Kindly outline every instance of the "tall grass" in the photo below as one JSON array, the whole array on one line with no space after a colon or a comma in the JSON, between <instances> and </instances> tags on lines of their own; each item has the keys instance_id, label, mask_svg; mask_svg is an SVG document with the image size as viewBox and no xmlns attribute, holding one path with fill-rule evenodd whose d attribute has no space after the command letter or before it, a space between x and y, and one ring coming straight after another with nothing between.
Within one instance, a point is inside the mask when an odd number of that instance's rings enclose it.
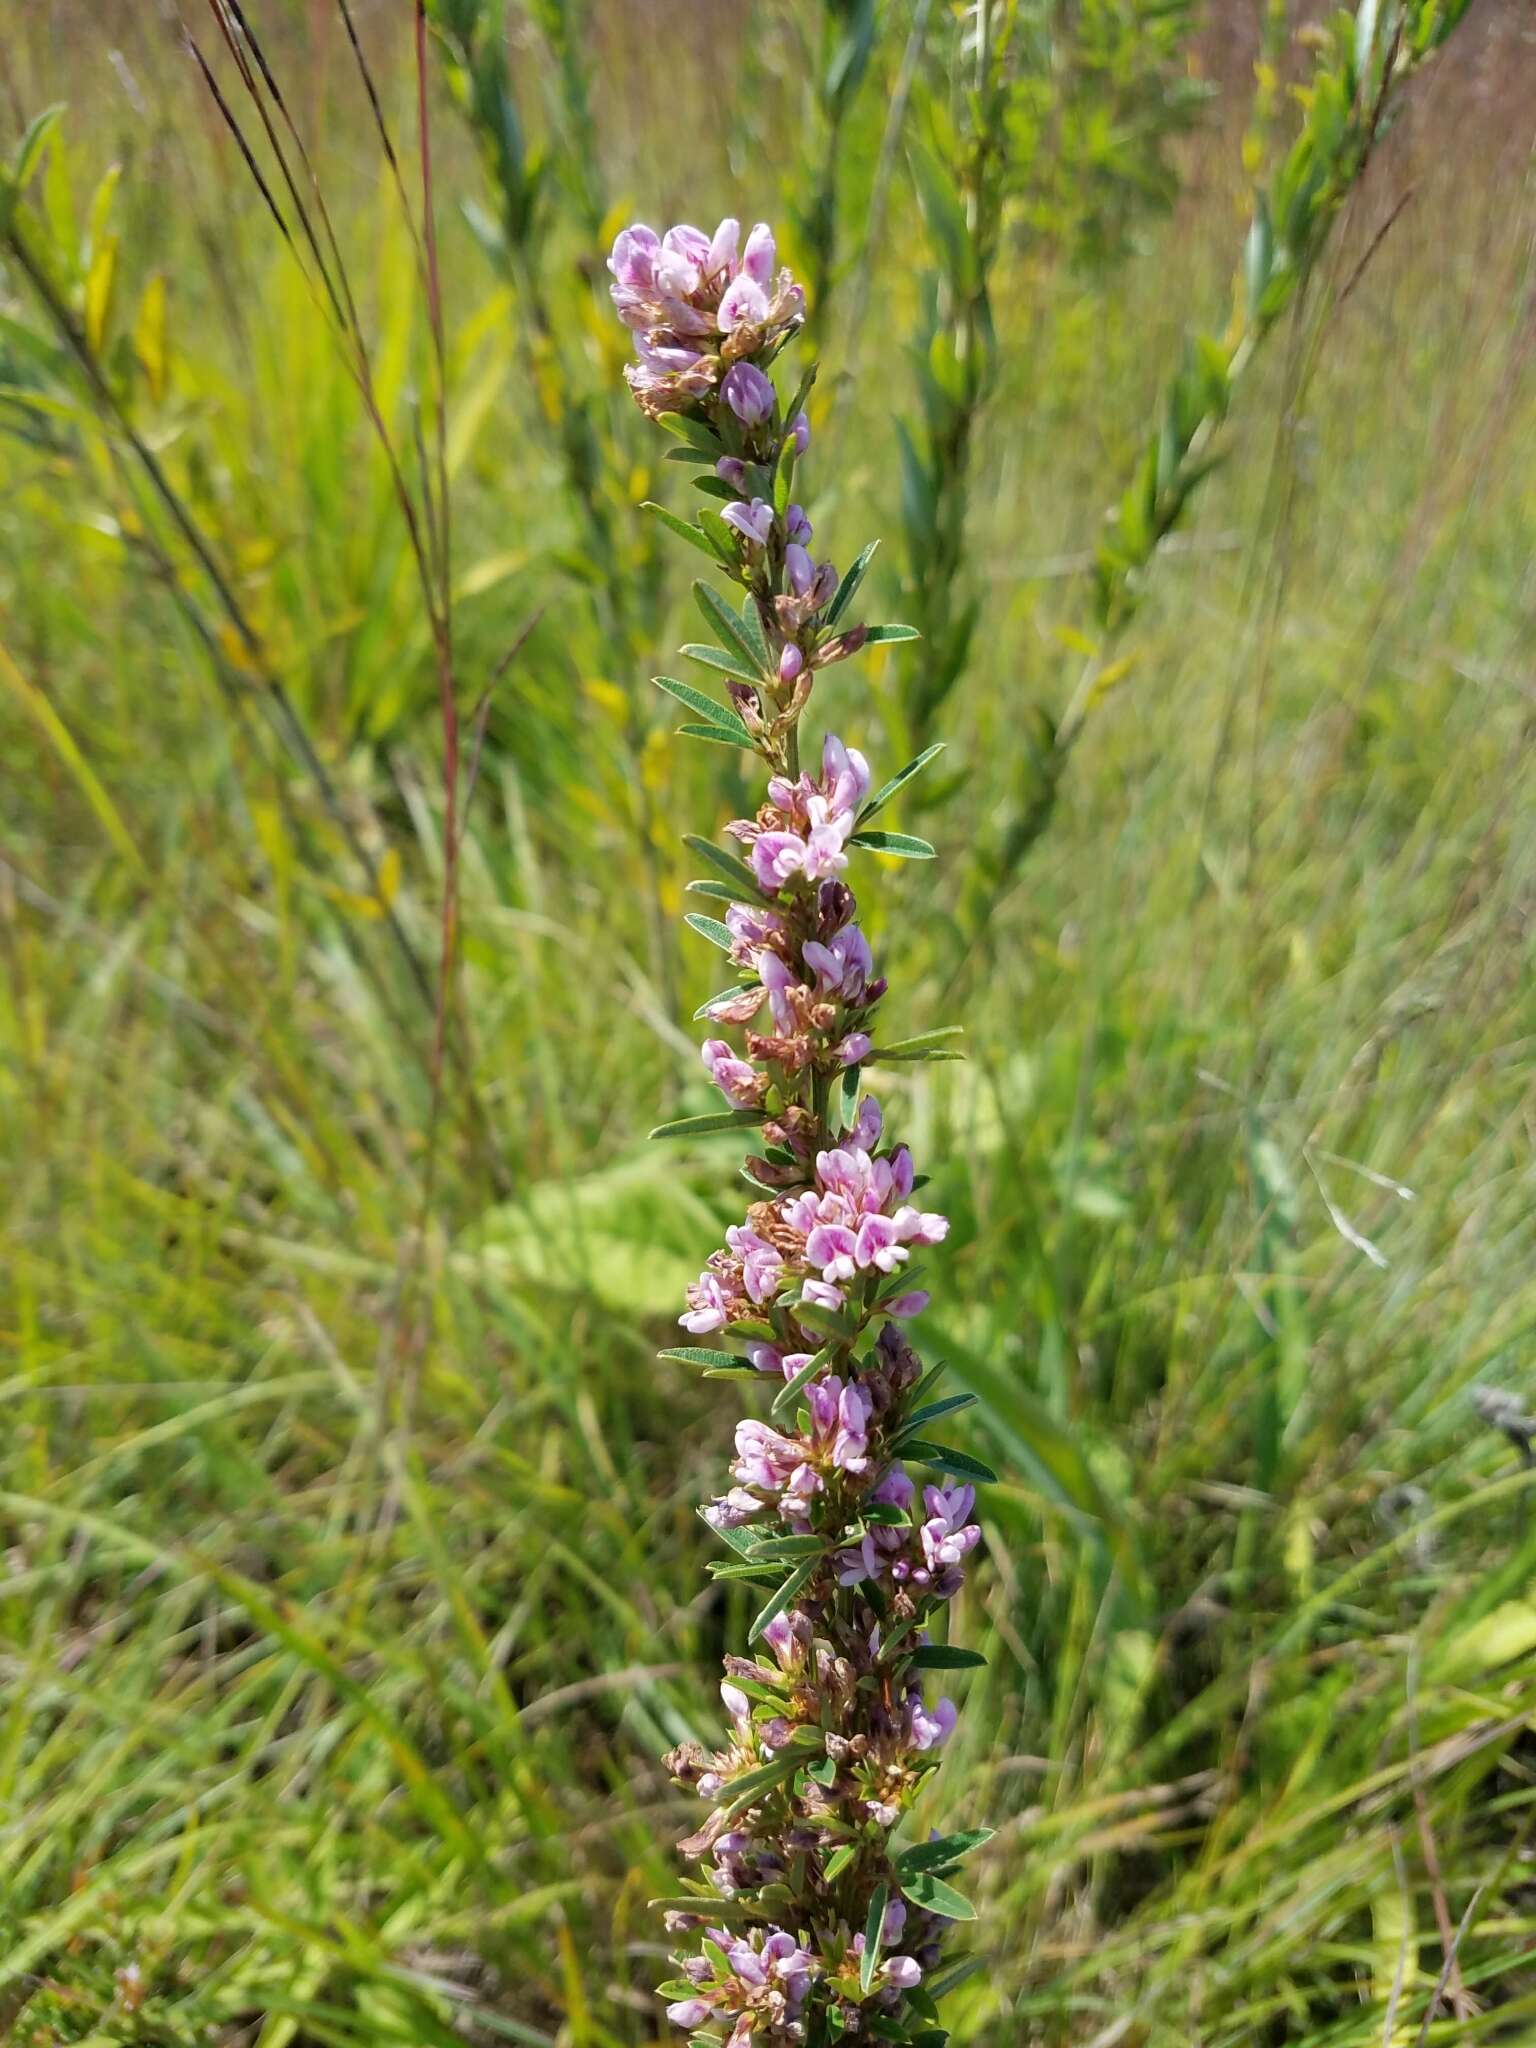
<instances>
[{"instance_id":1,"label":"tall grass","mask_svg":"<svg viewBox=\"0 0 1536 2048\"><path fill-rule=\"evenodd\" d=\"M389 465L334 342L187 62L151 10L57 7L8 31L6 134L67 97L26 198L53 287L250 627L257 651L14 259L0 284L0 718L8 770L0 863L4 1468L0 1476L0 2028L25 2041L656 2043L654 1897L691 1815L652 1759L715 1721L703 1676L741 1619L705 1579L692 1501L721 1456L716 1411L650 1355L731 1200L716 1154L679 1185L641 1150L659 1092L704 1108L653 945L683 880L648 817L738 810L729 766L678 761L642 716L651 624L622 652L603 621L583 510L528 365L527 294L458 214L495 200L441 46L430 101L443 299L458 714L466 730L509 648L537 623L490 696L476 771L460 782L460 1047L428 1159L446 821L437 680ZM978 1867L993 1958L953 1999L957 2043L1299 2044L1519 2040L1531 2029L1532 1536L1521 1461L1466 1397L1487 1382L1529 1393L1533 1295L1531 913L1531 54L1521 13L1484 1L1387 134L1339 238L1333 319L1288 316L1255 366L1182 548L1159 556L1104 696L965 984L972 1067L913 1082L903 1113L947 1167L932 1197L957 1223L942 1348L975 1393L975 1445L1007 1475L961 1633L988 1649L933 1824L1007 1816ZM967 779L921 828L955 856L1017 813L1025 707L1063 711L1082 675L1094 553L1191 319L1218 314L1247 217L1245 51L1176 158L1182 194L1106 268L1001 240L990 287L1001 345L968 478L966 534L982 611L945 714ZM748 47L820 49L828 9L768 0L711 42L683 5L587 10L584 129L549 10L510 18L510 81L548 178L546 274L572 376L597 392L623 342L589 319L592 193L607 212L771 211L781 175L745 94L726 142L679 117ZM346 248L383 420L409 459L433 350L419 267L337 15L319 5L258 12ZM921 306L905 133L889 156L885 232L860 254L911 15L886 8L843 128L832 321L864 299L859 379L825 400L825 474L894 498ZM944 880L882 937L937 1001L973 926ZM409 13L352 9L393 133L415 121ZM670 494L676 478L641 455L613 505ZM826 102L784 146L826 163ZM676 959L679 1003L708 994L704 962ZM895 754L907 708L875 669ZM647 600L668 630L682 579Z\"/></svg>"}]
</instances>

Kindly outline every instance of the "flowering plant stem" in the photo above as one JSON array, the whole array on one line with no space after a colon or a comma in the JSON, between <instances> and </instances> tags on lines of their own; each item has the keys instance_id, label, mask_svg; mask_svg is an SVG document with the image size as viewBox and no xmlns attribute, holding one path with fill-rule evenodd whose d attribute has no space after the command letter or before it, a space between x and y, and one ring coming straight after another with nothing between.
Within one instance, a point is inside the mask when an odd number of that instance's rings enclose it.
<instances>
[{"instance_id":1,"label":"flowering plant stem","mask_svg":"<svg viewBox=\"0 0 1536 2048\"><path fill-rule=\"evenodd\" d=\"M891 1041L877 1022L885 992L843 875L856 851L930 858L930 845L871 823L939 749L931 746L877 792L862 754L829 733L807 767L801 729L819 671L875 642L915 638L909 627L854 624L849 615L874 548L843 574L811 554L812 525L793 493L811 433L803 408L814 368L787 399L768 373L804 320L804 297L761 223L744 241L730 219L715 231L625 229L610 257L615 305L639 341L627 379L644 411L673 434L707 504L692 523L652 507L740 593L739 606L703 580L694 589L713 638L682 650L725 694L665 676L655 680L692 714L683 734L757 754L768 776L761 808L726 827L731 849L696 835L686 842L710 871L690 888L724 908L686 921L729 956L736 978L697 1013L744 1040L709 1037L702 1058L727 1107L660 1126L657 1138L750 1129L760 1146L742 1169L754 1199L689 1292L681 1322L691 1341L662 1355L768 1393L767 1414L738 1422L729 1486L700 1511L728 1548L714 1576L752 1586L759 1611L721 1686L730 1732L716 1751L685 1742L668 1759L676 1780L711 1803L708 1819L679 1846L703 1871L663 1908L681 1947L664 1993L670 2019L703 2048L822 2048L847 2036L941 2048L938 1969L947 1922L975 1917L950 1880L986 1829L898 1846L897 1835L957 1719L952 1702L924 1698L925 1675L981 1664L979 1655L932 1638L981 1533L971 1514L986 1468L927 1432L971 1397L934 1398L941 1368L925 1370L903 1327L928 1304L911 1259L946 1236L947 1220L912 1200L921 1184L907 1145L887 1139L881 1105L860 1088L865 1067L955 1057L946 1031Z\"/></svg>"}]
</instances>

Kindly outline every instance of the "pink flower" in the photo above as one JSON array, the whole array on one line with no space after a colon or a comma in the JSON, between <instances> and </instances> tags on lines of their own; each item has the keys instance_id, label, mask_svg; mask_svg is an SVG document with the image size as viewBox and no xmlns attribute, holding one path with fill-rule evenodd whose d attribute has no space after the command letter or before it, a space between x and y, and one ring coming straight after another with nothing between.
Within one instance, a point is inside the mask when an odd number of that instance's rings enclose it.
<instances>
[{"instance_id":1,"label":"pink flower","mask_svg":"<svg viewBox=\"0 0 1536 2048\"><path fill-rule=\"evenodd\" d=\"M754 498L750 504L734 503L726 506L720 515L724 523L733 528L754 546L765 547L772 536L774 515L772 506L760 498Z\"/></svg>"},{"instance_id":2,"label":"pink flower","mask_svg":"<svg viewBox=\"0 0 1536 2048\"><path fill-rule=\"evenodd\" d=\"M805 869L807 852L806 843L797 833L786 831L764 832L752 846L750 859L756 881L765 892L776 893L797 873Z\"/></svg>"},{"instance_id":3,"label":"pink flower","mask_svg":"<svg viewBox=\"0 0 1536 2048\"><path fill-rule=\"evenodd\" d=\"M941 1243L948 1234L949 1223L946 1217L936 1212L920 1212L910 1206L898 1209L893 1219L899 1236L905 1242L930 1245Z\"/></svg>"},{"instance_id":4,"label":"pink flower","mask_svg":"<svg viewBox=\"0 0 1536 2048\"><path fill-rule=\"evenodd\" d=\"M808 1259L821 1269L824 1278L833 1281L853 1278L858 1268L857 1256L858 1244L855 1234L844 1225L819 1225L809 1233L806 1250Z\"/></svg>"},{"instance_id":5,"label":"pink flower","mask_svg":"<svg viewBox=\"0 0 1536 2048\"><path fill-rule=\"evenodd\" d=\"M777 1291L783 1275L783 1259L778 1250L748 1226L732 1226L726 1233L727 1246L741 1262L743 1287L751 1301L760 1304L771 1300Z\"/></svg>"},{"instance_id":6,"label":"pink flower","mask_svg":"<svg viewBox=\"0 0 1536 2048\"><path fill-rule=\"evenodd\" d=\"M953 1731L958 1719L957 1709L949 1699L943 1697L929 1714L920 1701L913 1702L908 1715L910 1740L915 1749L924 1752L940 1746Z\"/></svg>"},{"instance_id":7,"label":"pink flower","mask_svg":"<svg viewBox=\"0 0 1536 2048\"><path fill-rule=\"evenodd\" d=\"M927 1291L918 1289L901 1294L885 1304L885 1313L899 1319L909 1319L921 1313L929 1304L932 1295Z\"/></svg>"},{"instance_id":8,"label":"pink flower","mask_svg":"<svg viewBox=\"0 0 1536 2048\"><path fill-rule=\"evenodd\" d=\"M694 1334L705 1334L722 1328L737 1316L737 1304L724 1285L721 1276L707 1269L688 1290L689 1310L678 1319L682 1326Z\"/></svg>"},{"instance_id":9,"label":"pink flower","mask_svg":"<svg viewBox=\"0 0 1536 2048\"><path fill-rule=\"evenodd\" d=\"M616 238L607 265L619 286L640 289L648 288L653 283L655 258L661 244L654 230L642 224L636 224L621 231Z\"/></svg>"},{"instance_id":10,"label":"pink flower","mask_svg":"<svg viewBox=\"0 0 1536 2048\"><path fill-rule=\"evenodd\" d=\"M707 259L707 269L711 275L722 273L727 277L734 276L737 264L737 252L740 232L739 221L728 216L720 222L710 243Z\"/></svg>"},{"instance_id":11,"label":"pink flower","mask_svg":"<svg viewBox=\"0 0 1536 2048\"><path fill-rule=\"evenodd\" d=\"M878 1100L866 1095L860 1103L854 1125L849 1134L849 1144L872 1154L882 1134L883 1118Z\"/></svg>"},{"instance_id":12,"label":"pink flower","mask_svg":"<svg viewBox=\"0 0 1536 2048\"><path fill-rule=\"evenodd\" d=\"M739 361L727 372L721 388L724 399L739 419L749 427L764 424L772 415L777 400L772 383L759 369L745 361Z\"/></svg>"},{"instance_id":13,"label":"pink flower","mask_svg":"<svg viewBox=\"0 0 1536 2048\"><path fill-rule=\"evenodd\" d=\"M736 1686L728 1682L722 1682L720 1689L721 1698L729 1716L739 1732L750 1727L751 1715L751 1703L747 1695Z\"/></svg>"},{"instance_id":14,"label":"pink flower","mask_svg":"<svg viewBox=\"0 0 1536 2048\"><path fill-rule=\"evenodd\" d=\"M703 1063L712 1080L734 1107L753 1108L761 1102L767 1086L766 1078L749 1063L736 1054L727 1042L713 1038L705 1041L701 1049Z\"/></svg>"},{"instance_id":15,"label":"pink flower","mask_svg":"<svg viewBox=\"0 0 1536 2048\"><path fill-rule=\"evenodd\" d=\"M874 1498L883 1504L895 1506L904 1510L910 1507L915 1493L915 1486L910 1476L903 1467L894 1464L882 1478L874 1490Z\"/></svg>"},{"instance_id":16,"label":"pink flower","mask_svg":"<svg viewBox=\"0 0 1536 2048\"><path fill-rule=\"evenodd\" d=\"M836 735L828 734L824 740L822 786L835 812L856 812L870 789L871 773L865 757L856 750L847 748Z\"/></svg>"},{"instance_id":17,"label":"pink flower","mask_svg":"<svg viewBox=\"0 0 1536 2048\"><path fill-rule=\"evenodd\" d=\"M728 334L742 326L760 326L766 324L770 316L770 302L767 292L755 279L742 272L727 288L721 300L718 312L718 323L721 333Z\"/></svg>"},{"instance_id":18,"label":"pink flower","mask_svg":"<svg viewBox=\"0 0 1536 2048\"><path fill-rule=\"evenodd\" d=\"M673 2025L686 2030L696 2029L707 2021L716 2009L712 2003L702 1998L693 1998L675 2002L666 2006L666 2016Z\"/></svg>"},{"instance_id":19,"label":"pink flower","mask_svg":"<svg viewBox=\"0 0 1536 2048\"><path fill-rule=\"evenodd\" d=\"M832 1311L840 1310L844 1304L844 1295L837 1286L823 1280L807 1279L802 1286L802 1298L806 1303Z\"/></svg>"},{"instance_id":20,"label":"pink flower","mask_svg":"<svg viewBox=\"0 0 1536 2048\"><path fill-rule=\"evenodd\" d=\"M802 954L805 964L812 972L819 992L855 1002L862 996L873 971L873 957L867 941L857 926L847 925L826 944L813 940L803 945ZM878 1121L875 1134L878 1139Z\"/></svg>"},{"instance_id":21,"label":"pink flower","mask_svg":"<svg viewBox=\"0 0 1536 2048\"><path fill-rule=\"evenodd\" d=\"M766 223L758 222L750 231L742 258L742 272L759 286L765 286L772 280L776 259L776 244L772 231Z\"/></svg>"}]
</instances>

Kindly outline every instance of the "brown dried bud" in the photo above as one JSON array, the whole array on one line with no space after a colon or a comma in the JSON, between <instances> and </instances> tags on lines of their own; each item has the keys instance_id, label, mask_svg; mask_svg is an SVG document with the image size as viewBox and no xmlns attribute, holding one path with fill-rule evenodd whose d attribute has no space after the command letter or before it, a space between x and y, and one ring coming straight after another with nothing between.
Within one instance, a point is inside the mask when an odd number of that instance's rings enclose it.
<instances>
[{"instance_id":1,"label":"brown dried bud","mask_svg":"<svg viewBox=\"0 0 1536 2048\"><path fill-rule=\"evenodd\" d=\"M818 668L830 665L855 654L864 646L867 636L867 626L858 625L826 642L811 655L811 666Z\"/></svg>"},{"instance_id":2,"label":"brown dried bud","mask_svg":"<svg viewBox=\"0 0 1536 2048\"><path fill-rule=\"evenodd\" d=\"M706 1754L701 1745L693 1740L678 1746L663 1757L663 1764L677 1784L690 1789L696 1786L705 1769Z\"/></svg>"},{"instance_id":3,"label":"brown dried bud","mask_svg":"<svg viewBox=\"0 0 1536 2048\"><path fill-rule=\"evenodd\" d=\"M804 1169L798 1164L779 1164L758 1156L750 1156L745 1163L746 1171L762 1186L783 1189L805 1184L806 1177Z\"/></svg>"}]
</instances>

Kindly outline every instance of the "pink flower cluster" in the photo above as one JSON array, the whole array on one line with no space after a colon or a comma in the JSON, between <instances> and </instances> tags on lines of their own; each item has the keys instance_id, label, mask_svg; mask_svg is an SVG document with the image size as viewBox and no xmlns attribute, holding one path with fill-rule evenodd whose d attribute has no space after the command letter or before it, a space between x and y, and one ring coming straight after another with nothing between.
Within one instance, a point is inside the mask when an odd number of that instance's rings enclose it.
<instances>
[{"instance_id":1,"label":"pink flower cluster","mask_svg":"<svg viewBox=\"0 0 1536 2048\"><path fill-rule=\"evenodd\" d=\"M847 1586L883 1580L892 1585L924 1590L941 1599L953 1599L963 1584L962 1562L982 1537L980 1527L969 1520L975 1499L973 1486L928 1485L923 1494L926 1517L914 1534L909 1523L869 1527L858 1543L837 1553L838 1583ZM910 1507L916 1490L907 1472L896 1466L886 1475L873 1497L905 1510Z\"/></svg>"},{"instance_id":2,"label":"pink flower cluster","mask_svg":"<svg viewBox=\"0 0 1536 2048\"><path fill-rule=\"evenodd\" d=\"M871 775L864 756L830 733L824 742L822 772L818 780L803 773L795 780L776 775L769 782L767 808L772 820L735 820L725 829L747 848L754 876L765 895L775 895L799 878L812 883L835 878L847 867L847 842L856 828L858 811L870 789Z\"/></svg>"},{"instance_id":3,"label":"pink flower cluster","mask_svg":"<svg viewBox=\"0 0 1536 2048\"><path fill-rule=\"evenodd\" d=\"M653 415L683 408L713 392L734 366L756 369L749 359L767 353L805 320L804 292L787 269L778 267L774 236L765 222L756 224L742 245L739 221L727 218L709 235L688 224L674 226L661 235L641 223L626 228L617 237L607 264L613 278L611 294L621 320L635 333L638 361L626 367L626 379L644 409Z\"/></svg>"},{"instance_id":4,"label":"pink flower cluster","mask_svg":"<svg viewBox=\"0 0 1536 2048\"><path fill-rule=\"evenodd\" d=\"M670 2020L704 2048L797 2048L849 2038L931 2039L924 1987L940 1960L944 1918L909 1881L917 1867L887 1839L911 1809L957 1719L952 1701L924 1699L928 1621L958 1590L979 1534L970 1485L915 1485L901 1460L986 1473L961 1453L917 1439L932 1382L903 1328L929 1301L910 1269L914 1249L943 1241L948 1219L920 1206L909 1148L885 1143L880 1106L857 1091L886 989L844 877L870 807L870 765L834 734L802 770L799 725L821 671L867 645L873 629L840 621L870 557L867 549L846 580L811 552L813 523L797 497L812 430L798 399L784 404L768 371L804 315L804 299L763 223L745 237L730 218L715 230L625 228L609 257L614 303L637 344L626 380L648 416L668 414L705 494L725 503L700 513L694 536L734 585L743 627L711 603L725 646L685 651L725 676L734 734L762 757L770 778L757 812L726 827L740 854L713 858L739 885L719 924L689 919L728 950L738 982L703 1006L714 1031L700 1051L709 1078L763 1147L743 1168L758 1195L687 1293L683 1329L736 1348L689 1345L675 1354L715 1370L753 1368L779 1390L770 1414L737 1422L728 1491L701 1510L734 1554L715 1570L770 1588L744 1655L727 1655L721 1694L731 1733L718 1753L685 1741L667 1759L677 1784L695 1789L714 1811L678 1848L703 1867L665 1917L670 1934L703 1938L661 1990ZM866 1954L877 1894L886 1900L876 1959ZM722 1898L746 1911L728 1930Z\"/></svg>"},{"instance_id":5,"label":"pink flower cluster","mask_svg":"<svg viewBox=\"0 0 1536 2048\"><path fill-rule=\"evenodd\" d=\"M719 1331L795 1289L794 1299L826 1310L840 1310L853 1292L881 1282L907 1262L913 1247L940 1244L949 1230L945 1216L910 1204L914 1175L910 1152L905 1145L877 1154L853 1142L816 1154L812 1187L754 1207L750 1222L727 1230L726 1248L714 1254L698 1281L690 1287L681 1325L696 1336ZM919 1313L928 1297L915 1290L882 1303L885 1313L902 1317ZM853 1133L879 1141L879 1108L866 1097Z\"/></svg>"},{"instance_id":6,"label":"pink flower cluster","mask_svg":"<svg viewBox=\"0 0 1536 2048\"><path fill-rule=\"evenodd\" d=\"M776 2038L784 2038L802 2010L817 1967L816 1959L779 1928L746 1937L734 1937L724 1928L710 1928L707 1936L724 1957L725 1969L708 1955L691 1958L682 1966L686 1975L697 1987L696 1994L667 2006L667 2017L677 2026L692 2030L715 2021L734 2021L724 2048L746 2048L760 2026Z\"/></svg>"}]
</instances>

